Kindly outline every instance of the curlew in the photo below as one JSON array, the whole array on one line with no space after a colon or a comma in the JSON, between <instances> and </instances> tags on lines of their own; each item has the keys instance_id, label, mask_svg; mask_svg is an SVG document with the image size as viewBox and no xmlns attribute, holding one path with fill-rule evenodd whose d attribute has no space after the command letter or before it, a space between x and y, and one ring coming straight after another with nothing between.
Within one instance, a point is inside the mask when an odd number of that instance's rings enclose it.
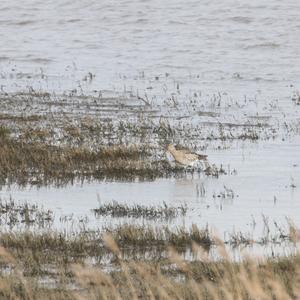
<instances>
[{"instance_id":1,"label":"curlew","mask_svg":"<svg viewBox=\"0 0 300 300\"><path fill-rule=\"evenodd\" d=\"M176 162L182 165L189 167L193 167L202 163L203 162L206 168L209 168L209 164L207 160L207 155L200 154L194 153L187 149L179 150L176 149L175 146L170 144L167 148L167 149L171 154L174 158Z\"/></svg>"}]
</instances>

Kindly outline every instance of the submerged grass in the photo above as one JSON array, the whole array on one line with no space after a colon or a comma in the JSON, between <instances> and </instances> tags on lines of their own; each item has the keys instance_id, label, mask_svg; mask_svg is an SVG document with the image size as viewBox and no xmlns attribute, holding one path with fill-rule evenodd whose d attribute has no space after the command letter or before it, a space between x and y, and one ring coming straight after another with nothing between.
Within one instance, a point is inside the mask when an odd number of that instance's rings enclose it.
<instances>
[{"instance_id":1,"label":"submerged grass","mask_svg":"<svg viewBox=\"0 0 300 300\"><path fill-rule=\"evenodd\" d=\"M123 217L139 218L150 219L150 220L157 219L162 219L169 220L175 218L179 216L185 216L187 211L187 206L174 207L170 207L165 204L161 206L147 206L136 204L130 206L130 205L118 203L117 201L111 201L113 202L102 204L97 208L92 210L97 217L102 216Z\"/></svg>"},{"instance_id":2,"label":"submerged grass","mask_svg":"<svg viewBox=\"0 0 300 300\"><path fill-rule=\"evenodd\" d=\"M44 184L54 182L67 182L76 178L90 178L101 179L105 178L112 179L127 179L132 180L136 178L145 179L153 179L157 177L166 176L183 170L176 167L171 167L169 163L163 160L159 161L151 161L149 152L147 146L126 146L122 145L107 147L100 147L96 150L92 150L84 147L66 147L54 146L40 142L29 143L19 139L17 140L9 137L3 127L0 133L0 179L3 184L15 182L22 184L28 183L35 184Z\"/></svg>"},{"instance_id":3,"label":"submerged grass","mask_svg":"<svg viewBox=\"0 0 300 300\"><path fill-rule=\"evenodd\" d=\"M8 201L4 201L0 199L0 223L4 228L7 224L9 228L18 227L21 223L28 227L33 226L40 228L51 226L54 220L54 216L52 211L43 209L34 204L24 203L18 203L11 199Z\"/></svg>"},{"instance_id":4,"label":"submerged grass","mask_svg":"<svg viewBox=\"0 0 300 300\"><path fill-rule=\"evenodd\" d=\"M271 138L276 134L277 130L266 124L261 123L250 118L246 121L233 123L226 120L226 114L221 118L220 105L214 106L220 101L213 98L204 104L198 96L190 104L194 109L189 111L191 107L174 107L174 103L167 102L155 105L150 101L147 105L138 98L98 97L74 93L57 95L42 91L36 91L31 88L28 92L12 93L0 93L0 106L3 112L0 116L0 180L2 184L16 182L20 184L30 183L40 185L53 183L59 185L78 179L152 180L156 178L183 174L187 171L180 167L170 165L167 159L164 146L169 143L181 143L195 150L205 150L209 144L215 143L216 150L228 147L224 142L236 140L247 140L254 141ZM212 168L206 171L206 175L217 177L226 172L221 168ZM183 119L177 114L182 109L182 114L188 117ZM189 117L198 118L190 122Z\"/></svg>"},{"instance_id":5,"label":"submerged grass","mask_svg":"<svg viewBox=\"0 0 300 300\"><path fill-rule=\"evenodd\" d=\"M177 165L172 165L164 158L155 158L155 152L149 144L137 145L125 145L101 146L96 149L92 149L85 146L60 146L54 145L41 141L30 141L26 138L14 138L9 134L9 130L4 127L0 127L0 182L3 184L17 183L21 185L29 183L34 185L53 184L61 185L77 179L100 179L133 180L137 179L142 180L152 180L159 177L164 177L182 175L186 173L202 172L198 169L193 169L189 170ZM218 177L221 174L227 174L222 167L218 168L215 166L206 171L206 175ZM33 133L36 135L46 135L41 131Z\"/></svg>"},{"instance_id":6,"label":"submerged grass","mask_svg":"<svg viewBox=\"0 0 300 300\"><path fill-rule=\"evenodd\" d=\"M128 247L130 245L134 247L144 248L173 246L179 249L181 248L185 250L187 247L191 247L193 242L195 242L203 246L204 248L209 249L213 242L210 236L208 229L200 229L194 224L190 229L186 229L183 227L179 227L172 231L168 226L157 227L133 225L128 225L124 224L124 225L119 226L112 229L108 228L106 230L107 233L110 233L113 238L120 246L122 248Z\"/></svg>"},{"instance_id":7,"label":"submerged grass","mask_svg":"<svg viewBox=\"0 0 300 300\"><path fill-rule=\"evenodd\" d=\"M108 229L101 231L84 231L69 233L56 232L49 229L39 232L31 231L4 231L0 233L0 247L3 247L9 251L13 258L26 276L56 276L59 271L63 272L66 277L68 275L71 264L76 263L81 264L87 261L92 261L98 265L108 265L115 262L115 258L111 254L107 240L108 235L113 237L120 246L119 252L122 257L127 258L136 257L159 260L166 256L166 252L169 246L176 248L179 252L184 252L191 248L193 243L196 242L200 244L206 249L210 248L211 242L210 237L207 230L200 230L195 226L189 230L181 228L173 231L167 228L160 229L152 227L146 227L129 225L125 225L114 229ZM2 269L0 260L0 274Z\"/></svg>"},{"instance_id":8,"label":"submerged grass","mask_svg":"<svg viewBox=\"0 0 300 300\"><path fill-rule=\"evenodd\" d=\"M152 248L164 248L169 246L173 246L179 249L185 250L191 247L192 243L196 242L204 247L208 249L212 244L212 240L207 229L200 229L195 225L188 229L181 227L171 230L166 226L160 227L123 224L114 228L106 228L100 231L86 231L82 230L78 232L70 233L64 233L48 230L40 232L26 231L18 231L2 232L0 235L0 244L6 248L13 249L23 252L26 248L32 251L44 252L44 251L56 253L58 252L65 253L69 256L76 257L100 257L106 252L103 237L109 233L120 246L122 250L138 248L140 252L147 251Z\"/></svg>"}]
</instances>

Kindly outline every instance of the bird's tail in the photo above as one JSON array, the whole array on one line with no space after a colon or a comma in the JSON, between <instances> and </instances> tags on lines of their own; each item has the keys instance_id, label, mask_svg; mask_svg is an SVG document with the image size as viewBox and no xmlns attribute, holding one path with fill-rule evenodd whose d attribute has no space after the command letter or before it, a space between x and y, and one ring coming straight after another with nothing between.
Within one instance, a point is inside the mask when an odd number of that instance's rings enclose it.
<instances>
[{"instance_id":1,"label":"bird's tail","mask_svg":"<svg viewBox=\"0 0 300 300\"><path fill-rule=\"evenodd\" d=\"M199 154L198 155L198 159L201 160L207 160L208 155L207 157L207 155Z\"/></svg>"}]
</instances>

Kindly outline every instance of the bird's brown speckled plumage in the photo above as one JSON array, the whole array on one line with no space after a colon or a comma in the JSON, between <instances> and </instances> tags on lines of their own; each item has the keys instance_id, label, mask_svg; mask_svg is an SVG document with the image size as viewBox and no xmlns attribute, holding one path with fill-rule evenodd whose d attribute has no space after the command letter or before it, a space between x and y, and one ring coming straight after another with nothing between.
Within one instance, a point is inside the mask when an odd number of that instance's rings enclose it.
<instances>
[{"instance_id":1,"label":"bird's brown speckled plumage","mask_svg":"<svg viewBox=\"0 0 300 300\"><path fill-rule=\"evenodd\" d=\"M207 167L207 155L199 154L192 152L186 149L181 150L177 150L174 145L169 145L167 149L171 154L174 158L176 162L182 165L188 166L192 166L196 164L197 162L202 161L204 162Z\"/></svg>"}]
</instances>

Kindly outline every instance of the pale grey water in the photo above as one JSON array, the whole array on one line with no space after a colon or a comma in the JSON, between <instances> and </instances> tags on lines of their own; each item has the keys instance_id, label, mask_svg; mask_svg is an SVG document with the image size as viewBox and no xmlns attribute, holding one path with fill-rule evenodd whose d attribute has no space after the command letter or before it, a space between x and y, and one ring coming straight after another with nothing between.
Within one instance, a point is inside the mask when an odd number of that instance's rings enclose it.
<instances>
[{"instance_id":1,"label":"pale grey water","mask_svg":"<svg viewBox=\"0 0 300 300\"><path fill-rule=\"evenodd\" d=\"M135 93L138 88L142 94L150 84L156 94L164 88L154 80L155 75L163 78L168 72L170 89L178 82L187 90L192 89L227 92L233 95L253 95L261 92L274 97L291 96L291 91L285 89L292 84L299 89L300 61L300 3L294 0L284 1L275 0L253 1L191 1L174 0L170 1L149 0L105 1L49 1L27 0L23 2L12 0L0 2L0 62L1 84L8 90L31 86L60 90L77 87L79 83L83 89L128 89L132 88ZM88 72L95 74L95 80L90 84L81 81ZM39 80L42 72L50 77Z\"/></svg>"},{"instance_id":2,"label":"pale grey water","mask_svg":"<svg viewBox=\"0 0 300 300\"><path fill-rule=\"evenodd\" d=\"M107 90L113 92L130 92L134 94L156 96L160 102L176 92L176 97L182 102L195 91L201 91L205 95L221 92L228 101L243 100L244 95L254 98L253 107L247 106L237 112L227 102L224 106L224 114L234 120L257 115L270 115L276 119L270 119L281 126L286 119L299 125L299 109L291 101L292 95L300 90L300 2L292 0L286 1L272 0L256 1L161 1L157 0L99 1L46 1L28 0L21 3L15 0L0 2L0 84L3 91L18 91L32 86L38 89L60 92L76 88L86 94L96 90ZM176 221L176 225L194 223L213 226L221 233L241 230L245 232L253 231L253 218L258 224L254 234L259 236L263 228L261 218L262 214L281 223L285 222L285 217L291 217L300 227L300 178L299 127L295 137L282 141L278 140L253 144L240 144L227 150L208 152L211 162L227 165L237 170L238 174L217 179L209 178L164 179L141 183L115 183L107 182L70 186L65 189L43 188L30 188L22 190L17 187L1 190L1 197L6 198L11 194L15 199L40 203L60 214L74 214L78 217L89 214L92 226L99 226L112 221L107 219L94 220L89 209L97 207L97 193L103 201L117 200L125 203L161 204L163 200L168 204L180 205L186 203L189 208L187 217ZM236 196L232 199L213 198L213 194L224 191L224 185L234 190ZM196 189L201 183L205 187L206 195L202 198L197 196ZM92 80L83 80L89 71L96 75ZM297 188L290 187L293 182Z\"/></svg>"}]
</instances>

